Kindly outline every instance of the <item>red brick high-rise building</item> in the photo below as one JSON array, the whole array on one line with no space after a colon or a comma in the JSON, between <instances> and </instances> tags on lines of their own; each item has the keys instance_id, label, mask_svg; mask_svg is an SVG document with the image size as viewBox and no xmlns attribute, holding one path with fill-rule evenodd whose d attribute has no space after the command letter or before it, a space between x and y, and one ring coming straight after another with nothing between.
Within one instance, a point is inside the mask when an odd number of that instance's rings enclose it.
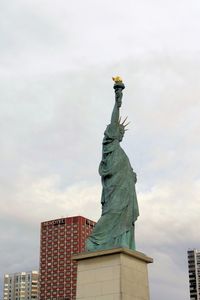
<instances>
[{"instance_id":1,"label":"red brick high-rise building","mask_svg":"<svg viewBox=\"0 0 200 300\"><path fill-rule=\"evenodd\" d=\"M40 285L39 300L72 300L76 298L76 289L77 267L77 263L71 260L71 255L85 251L85 241L87 237L93 229L95 222L80 216L64 218L43 222L41 224L40 253Z\"/></svg>"}]
</instances>

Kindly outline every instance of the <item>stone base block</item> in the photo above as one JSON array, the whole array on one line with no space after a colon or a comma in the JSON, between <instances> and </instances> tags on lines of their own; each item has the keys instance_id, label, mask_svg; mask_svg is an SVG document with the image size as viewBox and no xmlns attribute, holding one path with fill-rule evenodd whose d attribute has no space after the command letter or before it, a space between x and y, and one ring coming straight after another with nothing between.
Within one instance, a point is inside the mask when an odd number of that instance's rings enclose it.
<instances>
[{"instance_id":1,"label":"stone base block","mask_svg":"<svg viewBox=\"0 0 200 300\"><path fill-rule=\"evenodd\" d=\"M77 300L149 300L149 289L147 268L147 264L153 262L152 258L148 257L142 253L123 248L116 248L118 249L105 250L93 252L89 252L76 255L72 258L78 262L77 287Z\"/></svg>"}]
</instances>

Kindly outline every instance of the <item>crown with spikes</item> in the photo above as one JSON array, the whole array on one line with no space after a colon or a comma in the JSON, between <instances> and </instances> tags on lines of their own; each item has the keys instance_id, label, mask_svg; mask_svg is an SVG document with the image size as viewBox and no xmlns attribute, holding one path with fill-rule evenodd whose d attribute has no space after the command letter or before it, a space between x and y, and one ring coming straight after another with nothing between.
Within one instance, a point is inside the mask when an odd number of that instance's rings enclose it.
<instances>
[{"instance_id":1,"label":"crown with spikes","mask_svg":"<svg viewBox=\"0 0 200 300\"><path fill-rule=\"evenodd\" d=\"M121 123L121 117L120 117L118 122L120 127L121 126L122 126L125 132L126 131L129 130L124 128L130 124L130 122L129 122L125 124L126 121L128 117L128 115L121 124L120 121Z\"/></svg>"}]
</instances>

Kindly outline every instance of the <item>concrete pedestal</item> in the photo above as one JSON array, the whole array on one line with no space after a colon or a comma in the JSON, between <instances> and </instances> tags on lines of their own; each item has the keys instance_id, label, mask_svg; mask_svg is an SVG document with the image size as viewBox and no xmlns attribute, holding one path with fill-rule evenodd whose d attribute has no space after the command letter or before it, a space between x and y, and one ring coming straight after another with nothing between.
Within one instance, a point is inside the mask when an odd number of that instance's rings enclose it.
<instances>
[{"instance_id":1,"label":"concrete pedestal","mask_svg":"<svg viewBox=\"0 0 200 300\"><path fill-rule=\"evenodd\" d=\"M77 300L149 300L149 288L148 281L147 264L153 262L152 258L148 257L142 253L123 248L117 248L115 249L98 251L94 252L90 252L74 255L72 258L78 262L77 287Z\"/></svg>"}]
</instances>

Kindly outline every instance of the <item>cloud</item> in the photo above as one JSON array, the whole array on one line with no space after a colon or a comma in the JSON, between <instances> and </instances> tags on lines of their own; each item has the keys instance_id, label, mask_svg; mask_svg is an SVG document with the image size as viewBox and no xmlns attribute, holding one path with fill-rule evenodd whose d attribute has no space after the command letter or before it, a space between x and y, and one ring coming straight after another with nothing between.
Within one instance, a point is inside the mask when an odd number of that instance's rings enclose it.
<instances>
[{"instance_id":1,"label":"cloud","mask_svg":"<svg viewBox=\"0 0 200 300\"><path fill-rule=\"evenodd\" d=\"M94 211L97 210L98 204L100 196L100 187L96 185L92 186L85 182L75 184L63 189L60 188L60 181L58 176L53 176L46 178L38 178L34 180L26 175L26 169L24 174L25 175L18 179L14 192L10 190L9 197L7 191L7 199L1 201L1 213L5 218L12 219L23 224L33 224L34 226L38 226L38 224L46 219L52 219L60 217L69 216L73 214L80 215L87 215L88 217L97 219L98 213ZM2 194L2 200L4 195Z\"/></svg>"},{"instance_id":2,"label":"cloud","mask_svg":"<svg viewBox=\"0 0 200 300\"><path fill-rule=\"evenodd\" d=\"M19 74L30 75L43 73L47 74L66 69L73 70L83 66L108 64L112 61L119 63L126 58L135 56L140 57L152 52L166 54L198 51L200 45L197 36L200 24L197 12L199 8L199 1L193 1L192 7L186 0L172 4L172 0L167 2L147 1L128 1L122 8L121 1L116 1L114 6L105 1L95 1L88 0L83 3L79 1L69 4L65 1L57 1L56 7L54 1L13 1L11 6L4 0L1 4L1 53L2 78L7 75L19 76Z\"/></svg>"}]
</instances>

